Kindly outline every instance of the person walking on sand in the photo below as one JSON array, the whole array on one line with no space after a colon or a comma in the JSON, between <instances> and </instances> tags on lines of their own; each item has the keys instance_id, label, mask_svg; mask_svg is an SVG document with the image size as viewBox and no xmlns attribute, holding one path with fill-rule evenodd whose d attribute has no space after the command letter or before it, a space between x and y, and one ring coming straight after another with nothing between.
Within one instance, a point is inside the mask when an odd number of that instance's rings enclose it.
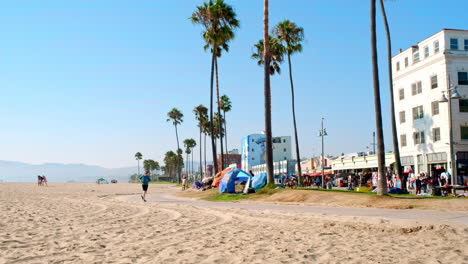
<instances>
[{"instance_id":1,"label":"person walking on sand","mask_svg":"<svg viewBox=\"0 0 468 264\"><path fill-rule=\"evenodd\" d=\"M184 191L187 187L187 177L185 176L183 176L182 181L182 191Z\"/></svg>"},{"instance_id":2,"label":"person walking on sand","mask_svg":"<svg viewBox=\"0 0 468 264\"><path fill-rule=\"evenodd\" d=\"M141 197L144 202L146 202L146 196L148 188L148 186L150 179L149 175L149 171L146 171L144 176L142 176L141 175L140 180L142 184L143 194L142 193Z\"/></svg>"}]
</instances>

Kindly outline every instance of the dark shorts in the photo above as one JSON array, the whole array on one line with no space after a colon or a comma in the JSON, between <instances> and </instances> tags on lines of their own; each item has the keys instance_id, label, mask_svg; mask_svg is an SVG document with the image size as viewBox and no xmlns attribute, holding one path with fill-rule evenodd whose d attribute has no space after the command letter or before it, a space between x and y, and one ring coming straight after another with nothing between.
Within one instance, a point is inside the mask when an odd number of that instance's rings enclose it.
<instances>
[{"instance_id":1,"label":"dark shorts","mask_svg":"<svg viewBox=\"0 0 468 264\"><path fill-rule=\"evenodd\" d=\"M143 191L147 191L148 189L148 185L142 185L142 187Z\"/></svg>"}]
</instances>

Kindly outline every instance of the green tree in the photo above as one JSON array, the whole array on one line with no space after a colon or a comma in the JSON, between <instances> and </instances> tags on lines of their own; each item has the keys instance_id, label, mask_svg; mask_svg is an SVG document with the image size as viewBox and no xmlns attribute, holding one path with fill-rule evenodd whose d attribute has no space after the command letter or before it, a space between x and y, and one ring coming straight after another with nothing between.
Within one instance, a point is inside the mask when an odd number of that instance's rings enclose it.
<instances>
[{"instance_id":1,"label":"green tree","mask_svg":"<svg viewBox=\"0 0 468 264\"><path fill-rule=\"evenodd\" d=\"M277 39L284 44L286 48L285 50L287 55L289 70L289 75L291 91L292 110L294 131L296 151L296 157L298 169L298 182L301 187L303 181L302 178L301 162L300 157L299 144L296 121L295 108L295 97L293 79L292 74L292 70L291 55L294 53L300 53L302 50L302 42L304 38L304 31L302 27L299 27L294 23L288 20L285 20L279 23L278 23L274 30Z\"/></svg>"},{"instance_id":2,"label":"green tree","mask_svg":"<svg viewBox=\"0 0 468 264\"><path fill-rule=\"evenodd\" d=\"M263 40L260 40L254 47L256 51L250 56L254 59L257 59L257 63L264 66L264 112L266 144L265 154L266 154L267 183L274 183L273 159L272 146L271 108L271 96L270 75L273 75L276 71L279 75L281 71L279 64L283 61L284 47L277 38L269 36L269 0L264 0L264 13L263 36Z\"/></svg>"},{"instance_id":3,"label":"green tree","mask_svg":"<svg viewBox=\"0 0 468 264\"><path fill-rule=\"evenodd\" d=\"M205 41L204 50L210 49L212 54L210 88L210 124L213 125L213 84L214 74L216 70L217 96L218 114L220 114L219 101L219 86L217 64L217 58L220 57L223 50L228 51L229 49L229 42L234 39L234 30L239 27L239 22L237 19L233 8L225 3L224 0L211 0L196 8L197 9L190 18L193 23L202 25L204 29L203 38ZM216 160L217 153L215 145L215 139L212 137L212 148L213 160ZM215 161L214 167L215 174L218 170L218 167ZM210 126L211 134L214 134L214 127ZM220 155L223 155L222 150ZM220 144L222 145L222 138Z\"/></svg>"},{"instance_id":4,"label":"green tree","mask_svg":"<svg viewBox=\"0 0 468 264\"><path fill-rule=\"evenodd\" d=\"M280 65L284 60L285 48L280 41L276 38L269 36L269 42L270 52L269 50L270 58L269 57L270 64L269 71L269 75L273 75L276 73L280 74L281 70ZM254 52L251 56L251 58L257 60L257 63L259 66L264 65L265 61L264 56L264 41L259 39L258 43L254 44Z\"/></svg>"},{"instance_id":5,"label":"green tree","mask_svg":"<svg viewBox=\"0 0 468 264\"><path fill-rule=\"evenodd\" d=\"M142 175L140 173L140 165L139 163L143 156L140 152L137 152L134 156L138 163L138 175Z\"/></svg>"},{"instance_id":6,"label":"green tree","mask_svg":"<svg viewBox=\"0 0 468 264\"><path fill-rule=\"evenodd\" d=\"M380 89L378 67L377 49L376 28L376 0L370 0L370 33L371 47L372 67L373 79L374 97L375 113L376 125L377 147L378 171L378 176L377 195L387 195L387 187L385 171L385 156L383 132L382 123L381 102L380 95Z\"/></svg>"},{"instance_id":7,"label":"green tree","mask_svg":"<svg viewBox=\"0 0 468 264\"><path fill-rule=\"evenodd\" d=\"M177 143L177 152L178 154L180 149L179 142L178 134L177 125L180 125L183 121L183 114L176 108L174 108L169 112L167 114L168 117L167 122L172 122L175 128L176 139ZM181 179L180 175L179 173L178 178L179 184L181 180Z\"/></svg>"},{"instance_id":8,"label":"green tree","mask_svg":"<svg viewBox=\"0 0 468 264\"><path fill-rule=\"evenodd\" d=\"M146 173L146 171L150 172L151 168L151 160L144 160L143 163L144 170Z\"/></svg>"},{"instance_id":9,"label":"green tree","mask_svg":"<svg viewBox=\"0 0 468 264\"><path fill-rule=\"evenodd\" d=\"M400 178L402 177L400 153L398 137L396 123L395 109L394 102L393 79L392 65L391 61L392 57L391 52L392 47L391 42L391 36L388 22L384 4L382 0L380 0L381 11L385 28L387 41L387 62L389 78L390 98L391 113L392 135L394 151L395 159L394 170L398 178L402 179L402 182L406 182L406 177ZM402 184L403 190L406 190L406 184Z\"/></svg>"},{"instance_id":10,"label":"green tree","mask_svg":"<svg viewBox=\"0 0 468 264\"><path fill-rule=\"evenodd\" d=\"M229 151L227 139L227 127L226 112L230 112L232 108L232 104L229 97L227 95L223 95L222 97L221 95L220 107L223 112L224 125L224 129L225 135L224 133L225 144L226 154ZM223 165L225 162L226 161L223 161Z\"/></svg>"},{"instance_id":11,"label":"green tree","mask_svg":"<svg viewBox=\"0 0 468 264\"><path fill-rule=\"evenodd\" d=\"M192 169L190 170L188 169L187 171L187 175L191 171L193 171L193 149L196 145L196 141L193 139L192 138L184 140L184 145L186 149L185 152L187 155L187 160L186 158L187 164L187 169L188 167L189 169L189 155L192 154Z\"/></svg>"},{"instance_id":12,"label":"green tree","mask_svg":"<svg viewBox=\"0 0 468 264\"><path fill-rule=\"evenodd\" d=\"M169 151L165 153L164 162L164 169L165 175L169 176L174 178L175 177L179 175L183 167L183 162L181 154L181 149L179 149L178 154L174 153L173 151Z\"/></svg>"},{"instance_id":13,"label":"green tree","mask_svg":"<svg viewBox=\"0 0 468 264\"><path fill-rule=\"evenodd\" d=\"M203 176L202 161L202 143L201 145L202 139L202 132L204 135L204 128L205 124L208 120L208 109L204 106L201 103L199 106L195 107L193 111L195 115L196 120L198 121L199 133L199 138L200 158L199 160L200 164L200 174L201 178ZM206 139L205 141L205 150L206 148Z\"/></svg>"}]
</instances>

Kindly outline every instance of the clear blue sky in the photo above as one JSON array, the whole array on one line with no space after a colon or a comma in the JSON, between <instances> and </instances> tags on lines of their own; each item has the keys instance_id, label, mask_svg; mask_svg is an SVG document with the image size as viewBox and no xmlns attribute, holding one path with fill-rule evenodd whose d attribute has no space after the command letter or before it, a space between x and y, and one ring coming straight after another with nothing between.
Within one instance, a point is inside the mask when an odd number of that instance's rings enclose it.
<instances>
[{"instance_id":1,"label":"clear blue sky","mask_svg":"<svg viewBox=\"0 0 468 264\"><path fill-rule=\"evenodd\" d=\"M135 165L133 154L139 150L147 158L152 158L160 161L167 150L176 148L173 126L166 122L166 113L173 107L179 108L185 115L180 131L181 139L192 137L198 140L198 131L192 110L199 103L208 105L210 64L210 55L202 50L201 27L191 24L187 18L202 1L137 1L83 1L22 0L4 2L0 11L0 30L2 37L0 52L0 160L12 160L36 163L48 162L83 163L114 167ZM366 150L370 144L375 126L370 66L368 0L295 1L271 0L271 24L287 18L304 27L306 36L303 52L292 57L297 101L297 118L302 156L318 155L320 151L320 142L317 136L321 116L325 116L328 133L326 140L326 153L336 154ZM227 0L235 9L241 24L229 51L219 61L221 91L231 97L234 109L228 115L228 132L230 148L240 148L240 137L263 130L263 72L250 57L252 45L262 37L262 0ZM464 0L441 1L437 0L386 1L393 38L394 55L401 48L406 48L444 28L468 29L466 18L468 2ZM272 77L273 135L292 135L289 85L285 63L283 75ZM378 16L382 97L384 110L385 142L387 150L391 150L385 37L379 11Z\"/></svg>"}]
</instances>

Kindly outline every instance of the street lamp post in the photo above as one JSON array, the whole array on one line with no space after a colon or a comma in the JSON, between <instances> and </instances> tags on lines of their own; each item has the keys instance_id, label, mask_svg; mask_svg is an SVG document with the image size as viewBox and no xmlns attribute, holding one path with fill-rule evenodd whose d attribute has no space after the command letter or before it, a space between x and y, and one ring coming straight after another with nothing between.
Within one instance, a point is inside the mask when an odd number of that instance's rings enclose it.
<instances>
[{"instance_id":1,"label":"street lamp post","mask_svg":"<svg viewBox=\"0 0 468 264\"><path fill-rule=\"evenodd\" d=\"M324 151L324 136L327 136L327 133L323 123L324 119L322 116L321 124L321 128L319 132L319 136L321 137L321 152L322 160L321 165L322 163L321 170L322 168L321 175L322 179L321 183L321 187L324 188L324 168L325 164Z\"/></svg>"},{"instance_id":2,"label":"street lamp post","mask_svg":"<svg viewBox=\"0 0 468 264\"><path fill-rule=\"evenodd\" d=\"M453 86L450 82L450 78L449 81L450 86L447 86L447 90L442 92L442 98L438 101L443 103L447 102L448 104L448 109L449 131L449 140L450 156L451 178L451 186L455 185L455 179L457 179L456 157L454 151L453 133L452 120L452 99L460 99L461 97L458 92L457 90L457 86ZM447 93L447 97L446 98L445 93Z\"/></svg>"}]
</instances>

